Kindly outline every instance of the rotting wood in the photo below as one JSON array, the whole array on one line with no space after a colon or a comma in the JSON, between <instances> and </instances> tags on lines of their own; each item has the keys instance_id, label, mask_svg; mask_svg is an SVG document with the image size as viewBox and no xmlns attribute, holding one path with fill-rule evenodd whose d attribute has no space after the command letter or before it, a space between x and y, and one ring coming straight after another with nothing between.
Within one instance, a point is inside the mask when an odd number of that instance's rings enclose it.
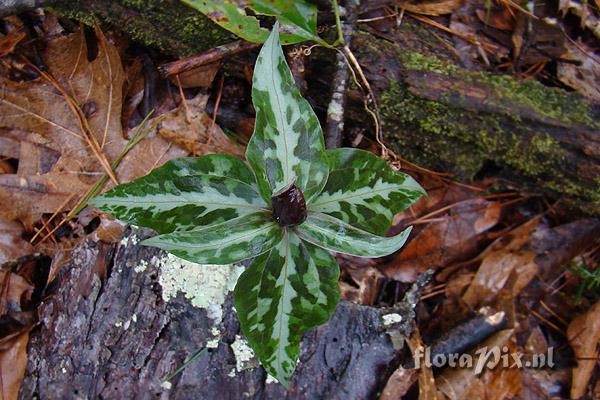
<instances>
[{"instance_id":1,"label":"rotting wood","mask_svg":"<svg viewBox=\"0 0 600 400\"><path fill-rule=\"evenodd\" d=\"M90 398L122 399L129 398L224 399L249 397L257 399L285 398L292 399L318 398L341 399L372 399L385 383L387 377L398 365L398 354L392 343L389 330L400 336L407 334L412 327L412 315L400 315L398 310L392 311L402 323L389 326L384 317L390 310L358 305L347 302L340 303L330 322L306 334L303 340L300 362L289 392L267 377L263 369L250 357L242 339L230 294L223 305L221 322L214 323L215 314L194 306L181 293L165 302L159 265L165 254L158 250L137 244L144 233L137 231L115 246L89 241L74 250L72 261L61 270L56 286L40 307L40 325L32 332L28 350L29 362L26 376L21 388L20 398ZM212 347L166 385L160 380L177 369L187 359L202 347ZM412 312L414 306L404 308ZM314 382L328 382L320 386Z\"/></svg>"}]
</instances>

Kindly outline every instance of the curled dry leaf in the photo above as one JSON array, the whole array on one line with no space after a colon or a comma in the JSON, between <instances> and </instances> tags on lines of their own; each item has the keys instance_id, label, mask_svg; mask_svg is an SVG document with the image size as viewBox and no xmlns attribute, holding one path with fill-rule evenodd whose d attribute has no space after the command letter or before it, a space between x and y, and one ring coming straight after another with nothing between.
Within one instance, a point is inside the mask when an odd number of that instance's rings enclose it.
<instances>
[{"instance_id":1,"label":"curled dry leaf","mask_svg":"<svg viewBox=\"0 0 600 400\"><path fill-rule=\"evenodd\" d=\"M577 366L573 370L571 393L571 398L577 399L585 395L588 383L591 377L598 358L598 351L597 347L600 340L600 318L597 317L600 315L600 301L598 301L585 313L577 317L570 322L567 331L569 342L574 352L577 359Z\"/></svg>"},{"instance_id":2,"label":"curled dry leaf","mask_svg":"<svg viewBox=\"0 0 600 400\"><path fill-rule=\"evenodd\" d=\"M184 72L178 75L169 77L169 80L175 85L180 85L184 88L198 88L196 87L206 88L210 87L217 73L221 66L222 62L215 62L200 66Z\"/></svg>"},{"instance_id":3,"label":"curled dry leaf","mask_svg":"<svg viewBox=\"0 0 600 400\"><path fill-rule=\"evenodd\" d=\"M376 262L372 259L362 259L350 256L337 254L337 258L342 270L342 277L339 283L341 295L342 299L361 304L371 305L375 303L379 294L382 281L385 279L383 275L376 266Z\"/></svg>"},{"instance_id":4,"label":"curled dry leaf","mask_svg":"<svg viewBox=\"0 0 600 400\"><path fill-rule=\"evenodd\" d=\"M587 46L583 43L580 43L576 46L571 43L567 43L568 53L562 57L570 60L577 61L579 65L573 63L561 62L557 62L557 76L560 81L574 89L582 95L596 102L600 102L600 58Z\"/></svg>"},{"instance_id":5,"label":"curled dry leaf","mask_svg":"<svg viewBox=\"0 0 600 400\"><path fill-rule=\"evenodd\" d=\"M415 368L410 369L406 369L401 366L395 370L388 380L380 397L379 400L393 400L402 399L410 389L413 384L417 381L418 376L418 372Z\"/></svg>"},{"instance_id":6,"label":"curled dry leaf","mask_svg":"<svg viewBox=\"0 0 600 400\"><path fill-rule=\"evenodd\" d=\"M433 373L430 366L424 363L418 371L419 391L419 400L438 400L438 391ZM420 336L418 329L416 329L411 338L407 338L406 341L414 358L417 349L423 349L424 345Z\"/></svg>"},{"instance_id":7,"label":"curled dry leaf","mask_svg":"<svg viewBox=\"0 0 600 400\"><path fill-rule=\"evenodd\" d=\"M29 328L23 332L0 339L0 383L2 400L16 400L18 397L19 389L24 376L28 360L27 353L27 347L29 336Z\"/></svg>"},{"instance_id":8,"label":"curled dry leaf","mask_svg":"<svg viewBox=\"0 0 600 400\"><path fill-rule=\"evenodd\" d=\"M0 155L20 159L17 174L0 174L0 204L19 204L21 207L0 207L0 215L8 219L27 218L44 213L53 213L72 195L71 200L64 206L67 210L74 206L80 198L105 172L85 139L75 113L69 106L66 98L48 81L40 77L32 81L20 83L5 80L1 82L0 109L0 140L9 146L0 146ZM48 40L43 57L49 75L54 78L71 99L81 108L91 132L109 162L115 160L125 148L128 140L121 127L123 91L125 77L117 49L98 29L96 33L98 41L98 54L93 60L88 60L88 49L83 29L69 35L57 35ZM209 126L214 124L203 110L204 98L191 103L189 122L185 121L184 105L163 117L163 136L151 132L128 153L116 171L118 181L125 182L148 173L155 167L173 158L187 155L188 151L178 146L192 139L164 133L178 131L193 135L196 141L207 140ZM191 146L197 154L214 151L240 155L240 150L232 144L217 126L213 126L213 145L200 148ZM162 136L175 140L174 145Z\"/></svg>"},{"instance_id":9,"label":"curled dry leaf","mask_svg":"<svg viewBox=\"0 0 600 400\"><path fill-rule=\"evenodd\" d=\"M478 398L483 399L487 398L492 399L496 397L486 397L486 392L491 389L487 386L493 378L490 378L488 373L495 374L503 369L499 367L491 371L484 370L482 374L476 374L476 368L471 368L445 368L437 378L438 388L447 398L453 400ZM509 345L511 337L513 336L513 329L506 329L498 332L479 345L478 349L473 349L467 353L472 356L474 365L478 361L479 357L477 351L479 349L496 347L501 348ZM515 386L519 388L520 384ZM488 374L487 378L483 379Z\"/></svg>"},{"instance_id":10,"label":"curled dry leaf","mask_svg":"<svg viewBox=\"0 0 600 400\"><path fill-rule=\"evenodd\" d=\"M16 31L0 37L0 57L3 57L13 52L15 48L18 44L20 42L25 38L26 34L21 31Z\"/></svg>"},{"instance_id":11,"label":"curled dry leaf","mask_svg":"<svg viewBox=\"0 0 600 400\"><path fill-rule=\"evenodd\" d=\"M204 154L208 152L225 153L241 157L243 156L243 149L229 139L217 125L213 123L210 116L204 111L208 97L200 93L194 99L186 100L186 104L179 107L165 114L158 128L158 133L167 140L177 144L188 151L193 154Z\"/></svg>"},{"instance_id":12,"label":"curled dry leaf","mask_svg":"<svg viewBox=\"0 0 600 400\"><path fill-rule=\"evenodd\" d=\"M33 286L22 277L21 276L3 269L4 270L0 270L0 287L2 288L0 300L0 315L3 315L13 310L20 311L21 309L21 303L24 303L30 300L34 290Z\"/></svg>"}]
</instances>

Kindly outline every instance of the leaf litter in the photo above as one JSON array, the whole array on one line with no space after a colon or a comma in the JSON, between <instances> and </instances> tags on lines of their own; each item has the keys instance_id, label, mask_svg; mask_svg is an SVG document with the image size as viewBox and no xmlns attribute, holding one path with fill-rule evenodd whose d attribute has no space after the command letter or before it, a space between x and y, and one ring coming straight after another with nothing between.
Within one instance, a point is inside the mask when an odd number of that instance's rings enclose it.
<instances>
[{"instance_id":1,"label":"leaf litter","mask_svg":"<svg viewBox=\"0 0 600 400\"><path fill-rule=\"evenodd\" d=\"M484 305L506 312L509 325L476 346L503 346L529 355L555 349L556 365L550 369L497 368L477 374L470 370L444 368L426 372L400 366L390 375L381 398L401 398L417 386L424 398L547 398L592 396L598 389L599 295L585 280L597 270L600 261L599 224L597 219L566 220L560 210L520 193L494 197L420 171L408 171L427 182L428 197L396 217L390 235L413 223L414 232L404 250L380 259L362 260L349 256L337 256L343 270L340 285L343 298L359 303L377 306L394 305L409 284L430 267L436 270L435 280L427 287L417 311L417 323L423 339L412 338L413 343L431 343L439 332L451 329ZM99 216L86 210L51 235L47 235L107 172L107 166L120 156L143 117L146 83L141 61L133 68L124 68L124 53L109 36L96 29L97 54L91 58L84 30L66 31L50 16L45 23L45 50L39 51L46 79L29 64L40 67L33 55L21 22L11 16L9 33L0 37L0 57L6 61L1 68L0 135L0 262L7 268L2 275L2 313L10 318L9 333L0 339L0 369L3 398L16 398L27 361L26 348L29 332L34 323L32 292L39 286L23 266L37 263L36 250L53 257L49 282L68 258L71 249L92 231L91 239L115 243L125 227L103 215ZM598 35L594 23L600 13L590 2L560 2L563 13L579 18L581 35L576 42L570 39L572 29L546 9L521 10L515 1L432 1L428 2L401 2L407 14L425 16L455 32L454 48L465 65L494 65L526 78L547 77L556 59L556 79L584 96L597 101L598 62L590 36ZM122 183L143 175L172 158L184 155L217 152L241 155L244 148L231 140L205 110L210 102L208 94L194 88L210 86L221 66L217 63L171 81L171 92L149 106L157 111L147 123L145 137L136 144L112 173ZM574 274L567 266L584 257L587 275ZM222 101L223 113L236 96L225 97ZM99 144L94 153L85 132ZM476 182L487 191L493 182ZM251 115L244 114L243 121L252 123ZM575 297L582 287L580 301ZM29 241L40 230L35 242ZM50 238L39 245L40 238Z\"/></svg>"}]
</instances>

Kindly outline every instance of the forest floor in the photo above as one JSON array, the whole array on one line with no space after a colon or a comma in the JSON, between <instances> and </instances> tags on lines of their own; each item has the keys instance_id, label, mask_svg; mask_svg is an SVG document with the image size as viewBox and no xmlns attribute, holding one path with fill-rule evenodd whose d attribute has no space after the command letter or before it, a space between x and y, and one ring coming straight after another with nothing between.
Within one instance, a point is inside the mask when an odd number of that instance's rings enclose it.
<instances>
[{"instance_id":1,"label":"forest floor","mask_svg":"<svg viewBox=\"0 0 600 400\"><path fill-rule=\"evenodd\" d=\"M256 46L250 46L179 74L160 75L173 59L110 30L90 27L39 9L0 20L0 288L0 398L16 399L27 365L29 335L38 328L38 306L53 295L53 282L78 245L95 240L119 247L127 226L85 205L90 198L115 184L130 181L179 156L226 153L242 157L254 124L250 90ZM516 190L497 190L494 175L462 183L446 172L425 169L399 156L393 163L421 183L428 195L394 219L391 235L412 224L414 228L405 248L390 256L368 260L339 255L341 299L375 307L394 307L423 272L433 271L430 281L421 292L410 349L428 344L440 365L401 366L389 376L379 398L465 399L476 398L600 398L598 344L600 340L600 218L573 212L557 198ZM425 2L403 2L361 15L358 23L383 32L393 31L403 18L413 18L455 38L454 51L467 67L511 75L583 95L593 104L600 105L600 1L560 1L560 7L545 5L541 11L509 0L491 2L440 0ZM441 355L465 352L475 357L481 348L500 350L500 361L495 368L456 368L441 366ZM379 153L380 147L369 134L344 137L343 143ZM289 60L311 55L294 48ZM533 365L544 354L545 366Z\"/></svg>"}]
</instances>

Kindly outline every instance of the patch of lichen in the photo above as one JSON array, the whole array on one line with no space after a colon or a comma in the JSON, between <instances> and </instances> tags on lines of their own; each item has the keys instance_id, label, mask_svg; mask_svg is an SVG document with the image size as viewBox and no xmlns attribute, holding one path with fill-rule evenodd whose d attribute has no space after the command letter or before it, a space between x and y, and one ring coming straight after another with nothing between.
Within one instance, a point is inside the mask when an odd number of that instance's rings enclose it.
<instances>
[{"instance_id":1,"label":"patch of lichen","mask_svg":"<svg viewBox=\"0 0 600 400\"><path fill-rule=\"evenodd\" d=\"M148 46L155 47L165 53L180 57L191 55L230 41L232 37L230 33L222 29L200 13L185 6L180 1L172 0L120 0L116 1L104 0L90 2L82 0L72 1L58 2L53 8L59 13L89 25L99 22L113 29L121 30L134 40Z\"/></svg>"},{"instance_id":2,"label":"patch of lichen","mask_svg":"<svg viewBox=\"0 0 600 400\"><path fill-rule=\"evenodd\" d=\"M520 81L510 76L477 71L468 71L460 68L453 64L432 56L428 56L417 52L405 52L400 55L404 68L409 71L432 72L448 76L453 76L462 81L491 88L494 95L489 101L499 108L505 107L508 112L518 109L527 110L541 119L556 120L569 124L580 124L592 128L600 128L600 113L594 111L586 101L576 94L571 94L559 89L548 88L541 83L534 80Z\"/></svg>"},{"instance_id":3,"label":"patch of lichen","mask_svg":"<svg viewBox=\"0 0 600 400\"><path fill-rule=\"evenodd\" d=\"M487 161L515 172L536 191L542 188L588 202L597 204L600 200L600 190L579 179L565 151L555 139L535 130L531 124L517 117L481 112L477 114L439 102L420 98L412 94L402 85L393 81L389 89L380 96L380 110L388 144L402 156L428 167L453 173L462 179L472 179ZM439 65L432 66L441 69Z\"/></svg>"}]
</instances>

